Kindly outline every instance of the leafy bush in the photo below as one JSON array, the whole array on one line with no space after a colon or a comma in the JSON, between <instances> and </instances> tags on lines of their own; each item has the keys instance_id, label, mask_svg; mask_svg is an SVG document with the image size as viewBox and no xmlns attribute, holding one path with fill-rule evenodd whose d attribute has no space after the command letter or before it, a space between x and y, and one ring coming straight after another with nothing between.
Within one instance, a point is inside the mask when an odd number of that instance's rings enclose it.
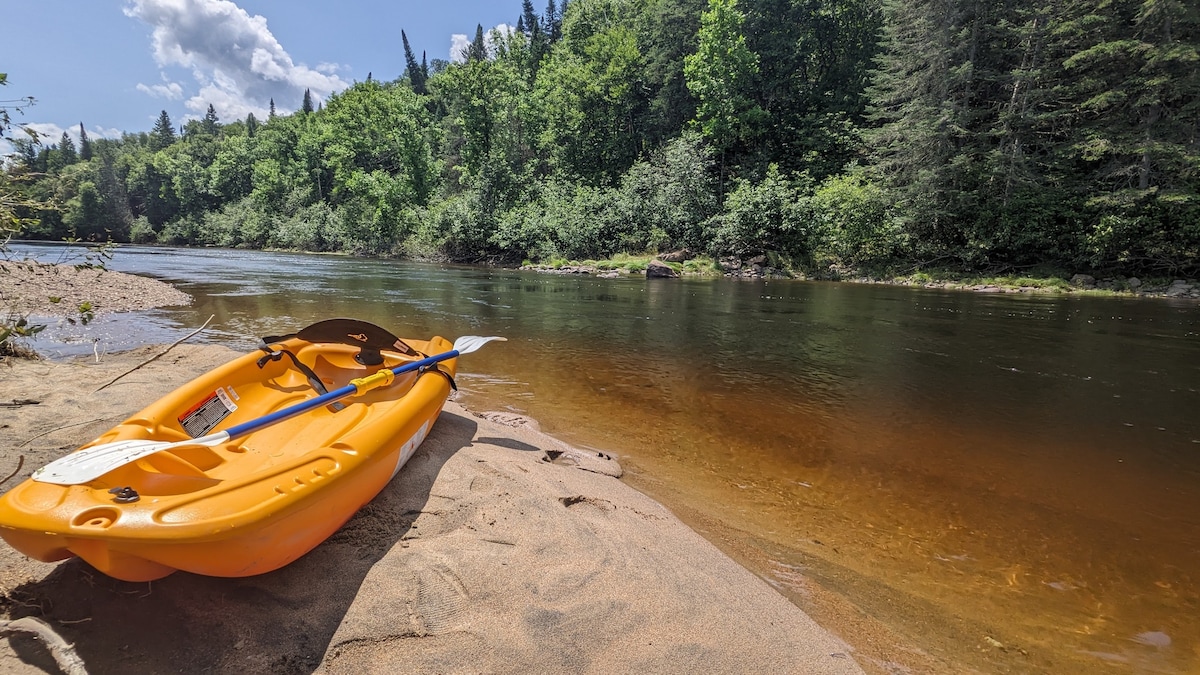
<instances>
[{"instance_id":1,"label":"leafy bush","mask_svg":"<svg viewBox=\"0 0 1200 675\"><path fill-rule=\"evenodd\" d=\"M806 256L811 252L810 231L803 205L803 191L782 175L777 165L771 164L761 183L738 179L726 201L724 213L713 217L708 223L711 233L711 249L714 254L748 257L774 250L792 257ZM796 183L805 182L802 176Z\"/></svg>"},{"instance_id":2,"label":"leafy bush","mask_svg":"<svg viewBox=\"0 0 1200 675\"><path fill-rule=\"evenodd\" d=\"M270 231L267 238L268 247L307 251L332 251L334 246L331 231L335 218L333 210L324 202L319 202L310 206L300 208L291 216L281 220Z\"/></svg>"},{"instance_id":3,"label":"leafy bush","mask_svg":"<svg viewBox=\"0 0 1200 675\"><path fill-rule=\"evenodd\" d=\"M640 161L634 164L622 179L618 194L623 233L621 247L632 251L680 249L685 247L699 249L705 246L704 223L717 212L715 182L712 176L713 155L697 134L686 134L667 145L648 161Z\"/></svg>"},{"instance_id":4,"label":"leafy bush","mask_svg":"<svg viewBox=\"0 0 1200 675\"><path fill-rule=\"evenodd\" d=\"M882 188L858 175L851 174L828 179L817 188L808 202L808 208L823 250L837 261L847 265L856 266L881 264L899 255L904 247L905 239L898 221L891 215L886 195Z\"/></svg>"},{"instance_id":5,"label":"leafy bush","mask_svg":"<svg viewBox=\"0 0 1200 675\"><path fill-rule=\"evenodd\" d=\"M153 243L157 241L157 234L149 222L145 215L135 218L130 231L130 239L132 243Z\"/></svg>"}]
</instances>

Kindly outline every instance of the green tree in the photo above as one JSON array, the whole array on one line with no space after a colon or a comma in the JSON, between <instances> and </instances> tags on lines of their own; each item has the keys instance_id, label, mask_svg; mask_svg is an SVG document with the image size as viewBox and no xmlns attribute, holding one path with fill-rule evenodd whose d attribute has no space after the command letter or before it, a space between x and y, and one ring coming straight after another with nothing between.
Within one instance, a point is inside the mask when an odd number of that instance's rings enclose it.
<instances>
[{"instance_id":1,"label":"green tree","mask_svg":"<svg viewBox=\"0 0 1200 675\"><path fill-rule=\"evenodd\" d=\"M80 124L80 137L79 158L84 161L92 160L93 152L91 142L88 137L86 131L82 122Z\"/></svg>"},{"instance_id":2,"label":"green tree","mask_svg":"<svg viewBox=\"0 0 1200 675\"><path fill-rule=\"evenodd\" d=\"M201 122L201 126L203 133L212 136L216 136L221 126L213 104L209 104L206 113Z\"/></svg>"},{"instance_id":3,"label":"green tree","mask_svg":"<svg viewBox=\"0 0 1200 675\"><path fill-rule=\"evenodd\" d=\"M162 110L150 134L150 148L153 150L161 150L171 145L176 139L176 135L174 127L166 111Z\"/></svg>"},{"instance_id":4,"label":"green tree","mask_svg":"<svg viewBox=\"0 0 1200 675\"><path fill-rule=\"evenodd\" d=\"M697 100L696 122L704 137L722 152L722 190L726 153L730 150L748 144L758 136L766 115L751 95L754 76L758 73L758 56L748 48L742 30L745 17L738 9L737 0L709 0L709 8L702 14L697 52L685 57L684 73L688 88Z\"/></svg>"},{"instance_id":5,"label":"green tree","mask_svg":"<svg viewBox=\"0 0 1200 675\"><path fill-rule=\"evenodd\" d=\"M323 113L322 137L325 163L332 171L333 184L332 201L343 210L343 239L353 248L384 253L414 225L414 210L426 206L436 187L438 168L429 139L428 112L416 94L406 87L373 83L358 83L332 98Z\"/></svg>"},{"instance_id":6,"label":"green tree","mask_svg":"<svg viewBox=\"0 0 1200 675\"><path fill-rule=\"evenodd\" d=\"M639 126L644 129L647 145L659 147L676 137L696 115L696 101L689 91L684 73L684 56L696 52L701 13L708 4L707 0L659 0L650 4L640 18L637 30L639 43L644 55L644 83L650 92L645 118Z\"/></svg>"},{"instance_id":7,"label":"green tree","mask_svg":"<svg viewBox=\"0 0 1200 675\"><path fill-rule=\"evenodd\" d=\"M477 24L476 34L473 40L464 50L462 55L466 61L482 61L487 59L487 52L483 27L481 24Z\"/></svg>"},{"instance_id":8,"label":"green tree","mask_svg":"<svg viewBox=\"0 0 1200 675\"><path fill-rule=\"evenodd\" d=\"M806 171L817 179L841 171L846 164L860 155L863 148L859 129L865 124L866 89L881 36L882 20L879 0L749 0L746 4L746 21L742 29L749 49L759 57L753 95L769 117L771 132L760 137L754 147L758 162L778 162L785 169Z\"/></svg>"},{"instance_id":9,"label":"green tree","mask_svg":"<svg viewBox=\"0 0 1200 675\"><path fill-rule=\"evenodd\" d=\"M426 87L427 74L426 69L416 61L415 56L411 48L405 32L402 29L401 33L403 46L405 54L406 70L405 74L409 80L414 92L420 95L427 94L427 85Z\"/></svg>"},{"instance_id":10,"label":"green tree","mask_svg":"<svg viewBox=\"0 0 1200 675\"><path fill-rule=\"evenodd\" d=\"M73 141L65 130L62 135L58 146L63 166L69 166L79 161L76 147Z\"/></svg>"},{"instance_id":11,"label":"green tree","mask_svg":"<svg viewBox=\"0 0 1200 675\"><path fill-rule=\"evenodd\" d=\"M641 154L643 137L639 125L646 107L646 92L641 77L644 65L634 26L637 21L636 4L630 0L576 0L564 22L563 39L537 73L535 94L543 119L540 143L552 169L592 185L613 185Z\"/></svg>"},{"instance_id":12,"label":"green tree","mask_svg":"<svg viewBox=\"0 0 1200 675\"><path fill-rule=\"evenodd\" d=\"M314 112L314 105L310 89L306 88L303 96L301 108L301 112L305 114L310 114Z\"/></svg>"}]
</instances>

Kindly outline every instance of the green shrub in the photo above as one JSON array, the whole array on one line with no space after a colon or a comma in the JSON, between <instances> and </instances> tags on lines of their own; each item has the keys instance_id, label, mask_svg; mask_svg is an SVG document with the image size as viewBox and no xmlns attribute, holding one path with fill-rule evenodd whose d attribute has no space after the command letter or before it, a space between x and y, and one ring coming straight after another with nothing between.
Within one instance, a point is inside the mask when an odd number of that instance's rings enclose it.
<instances>
[{"instance_id":1,"label":"green shrub","mask_svg":"<svg viewBox=\"0 0 1200 675\"><path fill-rule=\"evenodd\" d=\"M900 255L906 241L900 223L891 215L886 195L882 188L866 181L861 175L851 174L828 179L816 189L807 204L824 252L843 264L854 266L881 264Z\"/></svg>"},{"instance_id":2,"label":"green shrub","mask_svg":"<svg viewBox=\"0 0 1200 675\"><path fill-rule=\"evenodd\" d=\"M134 219L130 232L130 241L133 243L145 244L146 243L153 243L157 241L157 234L149 222L146 216L142 215Z\"/></svg>"},{"instance_id":3,"label":"green shrub","mask_svg":"<svg viewBox=\"0 0 1200 675\"><path fill-rule=\"evenodd\" d=\"M777 165L771 164L763 181L756 183L746 180L737 180L725 203L725 212L708 221L711 232L711 251L717 255L754 256L770 251L778 251L792 257L807 256L811 251L810 233L803 206L803 192L782 175Z\"/></svg>"}]
</instances>

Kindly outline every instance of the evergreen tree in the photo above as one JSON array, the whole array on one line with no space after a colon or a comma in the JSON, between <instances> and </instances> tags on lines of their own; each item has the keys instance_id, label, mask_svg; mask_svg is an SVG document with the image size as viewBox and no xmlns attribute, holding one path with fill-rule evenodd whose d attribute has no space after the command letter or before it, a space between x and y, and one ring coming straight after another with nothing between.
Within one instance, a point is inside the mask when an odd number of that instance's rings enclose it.
<instances>
[{"instance_id":1,"label":"evergreen tree","mask_svg":"<svg viewBox=\"0 0 1200 675\"><path fill-rule=\"evenodd\" d=\"M475 37L468 47L463 50L463 56L467 62L476 61L487 61L487 51L483 29L481 24L477 24L477 28Z\"/></svg>"},{"instance_id":2,"label":"evergreen tree","mask_svg":"<svg viewBox=\"0 0 1200 675\"><path fill-rule=\"evenodd\" d=\"M164 149L174 143L176 135L173 125L166 111L162 110L151 132L149 141L150 149L155 151Z\"/></svg>"},{"instance_id":3,"label":"evergreen tree","mask_svg":"<svg viewBox=\"0 0 1200 675\"><path fill-rule=\"evenodd\" d=\"M308 114L314 112L314 104L310 90L306 87L303 97L301 109L301 113Z\"/></svg>"},{"instance_id":4,"label":"evergreen tree","mask_svg":"<svg viewBox=\"0 0 1200 675\"><path fill-rule=\"evenodd\" d=\"M68 166L76 163L79 159L76 146L68 134L64 130L59 145L59 151L63 166Z\"/></svg>"},{"instance_id":5,"label":"evergreen tree","mask_svg":"<svg viewBox=\"0 0 1200 675\"><path fill-rule=\"evenodd\" d=\"M269 106L268 121L276 119L276 107L274 102L273 97L269 101Z\"/></svg>"},{"instance_id":6,"label":"evergreen tree","mask_svg":"<svg viewBox=\"0 0 1200 675\"><path fill-rule=\"evenodd\" d=\"M409 79L414 92L422 96L427 93L424 71L417 62L405 32L402 28L402 41L405 55L406 69L406 73Z\"/></svg>"},{"instance_id":7,"label":"evergreen tree","mask_svg":"<svg viewBox=\"0 0 1200 675\"><path fill-rule=\"evenodd\" d=\"M522 7L522 14L521 19L528 36L532 39L541 32L540 20L535 11L531 0L523 0Z\"/></svg>"},{"instance_id":8,"label":"evergreen tree","mask_svg":"<svg viewBox=\"0 0 1200 675\"><path fill-rule=\"evenodd\" d=\"M91 143L86 133L83 123L81 121L80 126L80 139L79 156L82 161L87 161L93 158L93 151Z\"/></svg>"},{"instance_id":9,"label":"evergreen tree","mask_svg":"<svg viewBox=\"0 0 1200 675\"><path fill-rule=\"evenodd\" d=\"M220 126L218 117L212 104L209 104L205 115L202 120L202 132L211 136L215 136Z\"/></svg>"},{"instance_id":10,"label":"evergreen tree","mask_svg":"<svg viewBox=\"0 0 1200 675\"><path fill-rule=\"evenodd\" d=\"M253 112L249 112L245 120L245 124L247 132L247 136L250 138L254 138L260 125Z\"/></svg>"},{"instance_id":11,"label":"evergreen tree","mask_svg":"<svg viewBox=\"0 0 1200 675\"><path fill-rule=\"evenodd\" d=\"M557 7L555 0L549 0L542 21L542 31L546 36L547 42L552 45L561 39L561 15Z\"/></svg>"}]
</instances>

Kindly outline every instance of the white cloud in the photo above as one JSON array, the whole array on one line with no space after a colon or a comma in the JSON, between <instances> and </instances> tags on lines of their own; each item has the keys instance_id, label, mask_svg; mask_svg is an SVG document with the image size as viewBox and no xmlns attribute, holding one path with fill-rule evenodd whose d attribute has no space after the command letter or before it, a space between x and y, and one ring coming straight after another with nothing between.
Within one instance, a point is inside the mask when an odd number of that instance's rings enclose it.
<instances>
[{"instance_id":1,"label":"white cloud","mask_svg":"<svg viewBox=\"0 0 1200 675\"><path fill-rule=\"evenodd\" d=\"M22 123L22 126L37 133L39 142L45 147L59 144L64 130L75 144L78 150L80 143L79 126L73 126L67 129L53 123L35 123ZM97 125L87 130L90 139L103 138L117 139L122 137L121 130L114 128L106 128ZM16 150L8 139L0 139L0 166L3 166L3 158L12 154ZM14 129L13 138L27 138L27 136L19 130Z\"/></svg>"},{"instance_id":2,"label":"white cloud","mask_svg":"<svg viewBox=\"0 0 1200 675\"><path fill-rule=\"evenodd\" d=\"M88 133L93 137L97 137L111 139L118 139L122 137L123 133L120 129L114 128L104 128L99 125L95 125Z\"/></svg>"},{"instance_id":3,"label":"white cloud","mask_svg":"<svg viewBox=\"0 0 1200 675\"><path fill-rule=\"evenodd\" d=\"M463 34L451 34L450 61L454 63L461 63L465 61L463 54L470 45L474 38ZM494 57L496 49L492 39L496 33L505 38L510 36L516 31L515 27L507 24L501 23L486 32L485 37L486 47L489 57Z\"/></svg>"},{"instance_id":4,"label":"white cloud","mask_svg":"<svg viewBox=\"0 0 1200 675\"><path fill-rule=\"evenodd\" d=\"M449 54L451 62L457 63L461 63L465 61L463 54L472 42L471 38L464 34L453 34L451 37L451 45Z\"/></svg>"},{"instance_id":5,"label":"white cloud","mask_svg":"<svg viewBox=\"0 0 1200 675\"><path fill-rule=\"evenodd\" d=\"M74 125L65 129L58 124L41 122L23 123L24 127L37 133L39 140L44 147L60 143L64 130L77 146L80 142L79 125ZM97 125L87 131L90 139L103 138L120 138L122 134L120 130L113 128L104 128ZM24 137L17 134L13 136Z\"/></svg>"},{"instance_id":6,"label":"white cloud","mask_svg":"<svg viewBox=\"0 0 1200 675\"><path fill-rule=\"evenodd\" d=\"M140 20L153 27L152 44L155 60L161 67L178 66L191 69L199 87L198 93L187 100L184 105L197 116L203 115L211 103L222 120L240 119L250 112L265 117L270 100L274 99L278 109L298 108L305 89L310 89L316 101L324 100L333 92L346 88L349 84L333 73L339 68L334 64L321 64L315 69L296 63L269 30L265 17L250 15L230 0L131 0L124 10L126 15ZM172 91L170 84L137 87L146 94L162 96ZM177 98L184 97L181 87Z\"/></svg>"},{"instance_id":7,"label":"white cloud","mask_svg":"<svg viewBox=\"0 0 1200 675\"><path fill-rule=\"evenodd\" d=\"M181 85L176 82L170 82L168 83L149 86L142 83L136 85L137 90L156 98L162 98L170 100L180 100L183 96L183 90Z\"/></svg>"}]
</instances>

